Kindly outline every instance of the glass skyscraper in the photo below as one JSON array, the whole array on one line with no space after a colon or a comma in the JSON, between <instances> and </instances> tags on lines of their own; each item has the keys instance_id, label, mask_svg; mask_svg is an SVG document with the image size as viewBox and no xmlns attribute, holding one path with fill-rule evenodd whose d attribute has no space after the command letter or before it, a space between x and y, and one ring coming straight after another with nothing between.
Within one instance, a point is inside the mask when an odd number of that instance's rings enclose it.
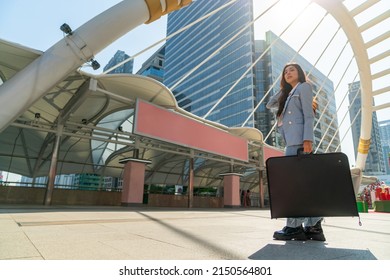
<instances>
[{"instance_id":1,"label":"glass skyscraper","mask_svg":"<svg viewBox=\"0 0 390 280\"><path fill-rule=\"evenodd\" d=\"M125 53L124 51L118 50L115 54L110 60L103 70L105 71L111 68L129 58L130 56ZM109 72L110 74L121 73L133 73L133 66L134 62L135 61L131 60Z\"/></svg>"},{"instance_id":2,"label":"glass skyscraper","mask_svg":"<svg viewBox=\"0 0 390 280\"><path fill-rule=\"evenodd\" d=\"M378 123L380 132L381 142L383 150L385 168L386 172L386 174L390 175L390 120L385 120L387 121L382 121Z\"/></svg>"},{"instance_id":3,"label":"glass skyscraper","mask_svg":"<svg viewBox=\"0 0 390 280\"><path fill-rule=\"evenodd\" d=\"M165 45L164 45L160 48L150 57L143 63L141 69L136 73L139 75L147 76L155 79L163 83L164 71L165 49Z\"/></svg>"},{"instance_id":4,"label":"glass skyscraper","mask_svg":"<svg viewBox=\"0 0 390 280\"><path fill-rule=\"evenodd\" d=\"M166 46L164 74L164 84L172 89L180 107L196 115L203 117L208 114L207 119L218 122L230 127L241 126L253 110L255 90L253 68L233 89L232 87L254 61L254 38L253 25L249 26L225 47L219 50L223 45L242 30L253 18L253 5L252 0L239 0L229 6L172 38L167 40ZM231 0L197 0L187 7L168 15L167 30L167 36L171 34L229 2ZM182 77L187 74L202 63L204 64L178 84ZM208 111L228 92L229 92L209 115ZM246 126L254 126L253 116ZM213 57L209 56L216 53Z\"/></svg>"}]
</instances>

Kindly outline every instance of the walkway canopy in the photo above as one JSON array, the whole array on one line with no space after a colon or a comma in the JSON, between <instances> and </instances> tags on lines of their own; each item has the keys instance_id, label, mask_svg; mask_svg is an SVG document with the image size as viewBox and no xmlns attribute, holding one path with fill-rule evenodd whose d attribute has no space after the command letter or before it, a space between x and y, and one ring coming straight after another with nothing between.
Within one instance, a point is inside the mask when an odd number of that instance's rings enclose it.
<instances>
[{"instance_id":1,"label":"walkway canopy","mask_svg":"<svg viewBox=\"0 0 390 280\"><path fill-rule=\"evenodd\" d=\"M234 172L243 174L242 183L244 188L251 188L259 185L259 172L264 166L262 151L262 135L259 130L251 128L230 128L202 119L179 108L171 91L158 81L144 76L125 74L100 75L96 76L85 72L75 71L49 91L30 107L0 134L0 170L31 177L48 176L57 136L61 136L57 159L57 174L93 173L104 176L121 177L124 165L118 162L124 158L138 156L144 159L151 160L151 164L147 166L145 183L162 184L186 184L188 173L189 159L194 157L195 177L194 186L222 186L221 173ZM213 153L134 134L133 129L135 105L137 98L177 113L184 117L236 136L242 137L248 141L248 161L233 159L220 154ZM0 72L5 82L43 53L1 39L0 47ZM17 94L14 99L9 102L17 102Z\"/></svg>"}]
</instances>

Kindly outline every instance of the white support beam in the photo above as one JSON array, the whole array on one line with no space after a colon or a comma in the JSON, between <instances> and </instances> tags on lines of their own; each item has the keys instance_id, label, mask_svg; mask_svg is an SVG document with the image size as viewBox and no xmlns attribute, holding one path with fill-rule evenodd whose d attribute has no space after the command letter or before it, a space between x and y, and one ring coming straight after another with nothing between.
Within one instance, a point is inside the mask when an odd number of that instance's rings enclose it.
<instances>
[{"instance_id":1,"label":"white support beam","mask_svg":"<svg viewBox=\"0 0 390 280\"><path fill-rule=\"evenodd\" d=\"M389 86L387 87L386 87L373 91L373 94L371 95L375 96L388 92L390 92L390 86Z\"/></svg>"},{"instance_id":2,"label":"white support beam","mask_svg":"<svg viewBox=\"0 0 390 280\"><path fill-rule=\"evenodd\" d=\"M359 31L362 32L363 32L374 26L390 17L390 10L388 10L376 17L359 27Z\"/></svg>"},{"instance_id":3,"label":"white support beam","mask_svg":"<svg viewBox=\"0 0 390 280\"><path fill-rule=\"evenodd\" d=\"M387 75L390 75L390 69L387 69L376 73L372 75L372 78L373 80L378 79Z\"/></svg>"},{"instance_id":4,"label":"white support beam","mask_svg":"<svg viewBox=\"0 0 390 280\"><path fill-rule=\"evenodd\" d=\"M351 13L352 17L354 17L364 11L368 9L377 3L381 1L379 0L368 0L357 7L350 11L350 15Z\"/></svg>"},{"instance_id":5,"label":"white support beam","mask_svg":"<svg viewBox=\"0 0 390 280\"><path fill-rule=\"evenodd\" d=\"M91 61L95 55L112 43L139 25L150 22L159 18L163 13L160 0L124 0L96 16L73 31L70 27L66 28L60 27L65 34L64 38L59 41L26 67L0 86L0 104L8 104L0 112L0 132L10 125L13 121L60 82L64 80L68 75L84 64ZM191 4L191 0L183 0L179 2L176 0L165 0L166 6L170 5L170 9L178 9L185 5ZM14 99L17 94L18 102L8 102Z\"/></svg>"},{"instance_id":6,"label":"white support beam","mask_svg":"<svg viewBox=\"0 0 390 280\"><path fill-rule=\"evenodd\" d=\"M46 51L38 58L3 84L0 88L0 104L7 104L6 109L5 108L0 111L0 132L10 125L13 121L25 111L48 91L66 78L71 73L87 62L103 49L122 36L131 30L147 21L150 17L147 5L144 0L133 0L131 1L122 1L87 22L75 30L68 32L64 38L59 41ZM16 93L18 97L18 102L7 102L15 98Z\"/></svg>"},{"instance_id":7,"label":"white support beam","mask_svg":"<svg viewBox=\"0 0 390 280\"><path fill-rule=\"evenodd\" d=\"M365 44L367 49L368 48L369 48L373 46L378 44L378 43L382 42L387 39L390 38L390 31L388 31L379 36L373 39Z\"/></svg>"},{"instance_id":8,"label":"white support beam","mask_svg":"<svg viewBox=\"0 0 390 280\"><path fill-rule=\"evenodd\" d=\"M387 104L383 104L376 106L375 106L371 109L374 111L378 111L383 109L390 108L390 103L385 103Z\"/></svg>"},{"instance_id":9,"label":"white support beam","mask_svg":"<svg viewBox=\"0 0 390 280\"><path fill-rule=\"evenodd\" d=\"M374 57L370 58L369 63L370 61L370 65L371 64L375 63L383 59L390 57L390 49L382 53L377 55Z\"/></svg>"}]
</instances>

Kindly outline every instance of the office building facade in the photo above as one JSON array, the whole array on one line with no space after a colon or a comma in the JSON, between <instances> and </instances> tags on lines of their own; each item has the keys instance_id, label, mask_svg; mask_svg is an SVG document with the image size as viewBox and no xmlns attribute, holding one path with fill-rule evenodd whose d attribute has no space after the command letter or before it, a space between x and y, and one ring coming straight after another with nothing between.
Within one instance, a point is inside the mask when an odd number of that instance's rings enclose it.
<instances>
[{"instance_id":1,"label":"office building facade","mask_svg":"<svg viewBox=\"0 0 390 280\"><path fill-rule=\"evenodd\" d=\"M381 143L383 150L384 161L386 174L390 176L390 120L385 120L387 121L381 121L378 123L380 132L381 142Z\"/></svg>"},{"instance_id":2,"label":"office building facade","mask_svg":"<svg viewBox=\"0 0 390 280\"><path fill-rule=\"evenodd\" d=\"M124 52L125 51L118 50L108 63L104 68L104 71L108 70L129 58L131 57ZM133 61L135 60L131 60L127 62L107 73L110 73L108 74L123 73L133 73Z\"/></svg>"},{"instance_id":3,"label":"office building facade","mask_svg":"<svg viewBox=\"0 0 390 280\"><path fill-rule=\"evenodd\" d=\"M208 18L200 22L183 32L167 40L165 56L165 69L164 84L172 89L180 107L199 116L215 121L230 127L241 126L251 113L254 105L255 86L253 68L236 86L232 87L240 78L254 61L254 34L252 25L245 28L253 19L253 5L252 0L239 0ZM213 1L197 0L187 7L168 15L167 32L168 36L189 24L231 1L228 0L219 0ZM246 126L254 127L253 116ZM228 41L242 30L242 32L228 44ZM210 111L218 102L218 104L210 113ZM227 47L221 48L225 43Z\"/></svg>"},{"instance_id":4,"label":"office building facade","mask_svg":"<svg viewBox=\"0 0 390 280\"><path fill-rule=\"evenodd\" d=\"M165 45L162 46L162 47L157 50L154 54L145 61L140 69L136 74L153 78L161 82L163 82L164 74L165 52Z\"/></svg>"}]
</instances>

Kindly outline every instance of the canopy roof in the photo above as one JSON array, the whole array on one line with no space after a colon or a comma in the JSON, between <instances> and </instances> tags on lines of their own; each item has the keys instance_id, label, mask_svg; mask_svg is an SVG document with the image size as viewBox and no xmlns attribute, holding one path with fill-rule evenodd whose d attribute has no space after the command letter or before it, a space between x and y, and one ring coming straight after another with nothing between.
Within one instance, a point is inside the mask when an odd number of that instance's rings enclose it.
<instances>
[{"instance_id":1,"label":"canopy roof","mask_svg":"<svg viewBox=\"0 0 390 280\"><path fill-rule=\"evenodd\" d=\"M134 150L138 149L140 158L151 160L151 164L147 166L145 182L159 184L186 184L188 174L189 158L194 157L195 175L195 186L219 186L222 182L219 173L236 172L243 174L242 182L245 189L259 184L259 170L265 167L262 152L262 135L259 130L252 128L229 128L217 123L211 122L196 116L178 107L177 103L171 91L161 83L149 77L127 74L94 75L81 71L75 71L49 91L0 134L0 170L11 172L30 177L48 176L50 165L53 155L53 149L57 135L61 135L58 156L57 174L95 173L105 176L122 177L123 164L119 163L121 159L134 156ZM230 134L246 138L249 143L249 162L244 162L174 144L132 134L134 108L137 98L174 111L185 116L226 131ZM5 82L43 53L0 39L0 76ZM14 99L9 102L17 102L17 92Z\"/></svg>"}]
</instances>

